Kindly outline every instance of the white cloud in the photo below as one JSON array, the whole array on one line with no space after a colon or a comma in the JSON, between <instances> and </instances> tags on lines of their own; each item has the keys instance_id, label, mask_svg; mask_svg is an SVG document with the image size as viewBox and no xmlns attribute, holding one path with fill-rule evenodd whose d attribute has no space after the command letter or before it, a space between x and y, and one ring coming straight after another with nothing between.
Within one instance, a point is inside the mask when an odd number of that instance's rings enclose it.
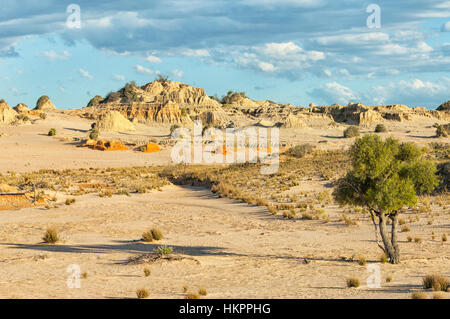
<instances>
[{"instance_id":1,"label":"white cloud","mask_svg":"<svg viewBox=\"0 0 450 319\"><path fill-rule=\"evenodd\" d=\"M265 62L260 62L259 61L258 66L262 71L267 72L272 72L276 70L276 68L273 64Z\"/></svg>"},{"instance_id":2,"label":"white cloud","mask_svg":"<svg viewBox=\"0 0 450 319\"><path fill-rule=\"evenodd\" d=\"M122 82L126 80L125 76L117 74L115 74L114 73L113 78L118 81L122 81Z\"/></svg>"},{"instance_id":3,"label":"white cloud","mask_svg":"<svg viewBox=\"0 0 450 319\"><path fill-rule=\"evenodd\" d=\"M261 50L265 55L272 56L279 58L284 57L302 52L303 50L298 46L292 42L287 42L285 43L267 43Z\"/></svg>"},{"instance_id":4,"label":"white cloud","mask_svg":"<svg viewBox=\"0 0 450 319\"><path fill-rule=\"evenodd\" d=\"M450 32L450 21L449 21L445 23L444 23L441 28L441 31L444 32Z\"/></svg>"},{"instance_id":5,"label":"white cloud","mask_svg":"<svg viewBox=\"0 0 450 319\"><path fill-rule=\"evenodd\" d=\"M336 103L341 104L347 104L350 102L355 102L360 100L359 96L349 88L343 85L336 82L331 82L326 84L320 88L313 89L313 90L307 93L314 98L320 99L322 103L323 102L327 104L332 104Z\"/></svg>"},{"instance_id":6,"label":"white cloud","mask_svg":"<svg viewBox=\"0 0 450 319\"><path fill-rule=\"evenodd\" d=\"M158 63L158 64L162 63L162 61L159 57L148 55L150 56L147 56L145 60L152 63Z\"/></svg>"},{"instance_id":7,"label":"white cloud","mask_svg":"<svg viewBox=\"0 0 450 319\"><path fill-rule=\"evenodd\" d=\"M175 69L171 71L172 75L176 78L181 79L183 76L184 72L180 70L176 69Z\"/></svg>"},{"instance_id":8,"label":"white cloud","mask_svg":"<svg viewBox=\"0 0 450 319\"><path fill-rule=\"evenodd\" d=\"M150 69L144 67L140 65L136 65L135 68L138 73L143 74L155 75L161 73L158 71L154 71Z\"/></svg>"},{"instance_id":9,"label":"white cloud","mask_svg":"<svg viewBox=\"0 0 450 319\"><path fill-rule=\"evenodd\" d=\"M67 51L63 51L62 53L58 53L52 50L50 51L44 51L39 53L38 56L49 59L50 60L66 60L71 57L71 54Z\"/></svg>"},{"instance_id":10,"label":"white cloud","mask_svg":"<svg viewBox=\"0 0 450 319\"><path fill-rule=\"evenodd\" d=\"M89 72L83 69L79 69L78 72L84 77L89 79L93 79L93 76L89 74Z\"/></svg>"},{"instance_id":11,"label":"white cloud","mask_svg":"<svg viewBox=\"0 0 450 319\"><path fill-rule=\"evenodd\" d=\"M210 55L209 51L205 49L187 49L183 51L183 55L191 57L209 57Z\"/></svg>"}]
</instances>

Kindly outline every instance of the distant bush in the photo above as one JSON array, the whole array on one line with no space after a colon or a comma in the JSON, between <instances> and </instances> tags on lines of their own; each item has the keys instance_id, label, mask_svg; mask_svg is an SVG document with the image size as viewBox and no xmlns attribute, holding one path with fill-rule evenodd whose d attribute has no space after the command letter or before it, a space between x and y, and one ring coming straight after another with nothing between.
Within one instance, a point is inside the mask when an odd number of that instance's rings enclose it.
<instances>
[{"instance_id":1,"label":"distant bush","mask_svg":"<svg viewBox=\"0 0 450 319\"><path fill-rule=\"evenodd\" d=\"M375 132L378 133L387 132L387 129L384 124L377 124L375 128Z\"/></svg>"},{"instance_id":2,"label":"distant bush","mask_svg":"<svg viewBox=\"0 0 450 319\"><path fill-rule=\"evenodd\" d=\"M448 291L450 285L450 281L445 277L440 275L428 275L423 278L423 288L425 289L429 289L431 288L435 291Z\"/></svg>"},{"instance_id":3,"label":"distant bush","mask_svg":"<svg viewBox=\"0 0 450 319\"><path fill-rule=\"evenodd\" d=\"M420 291L414 291L413 293L412 291L411 298L414 299L427 299L427 295L424 292Z\"/></svg>"},{"instance_id":4,"label":"distant bush","mask_svg":"<svg viewBox=\"0 0 450 319\"><path fill-rule=\"evenodd\" d=\"M158 248L157 246L156 252L157 254L162 255L168 255L172 253L173 252L173 248L172 247L164 246L159 246Z\"/></svg>"},{"instance_id":5,"label":"distant bush","mask_svg":"<svg viewBox=\"0 0 450 319\"><path fill-rule=\"evenodd\" d=\"M136 290L136 292L137 298L142 299L144 299L148 297L149 295L149 291L147 289L143 288Z\"/></svg>"},{"instance_id":6,"label":"distant bush","mask_svg":"<svg viewBox=\"0 0 450 319\"><path fill-rule=\"evenodd\" d=\"M59 237L56 229L52 228L48 228L45 233L43 238L42 238L45 243L48 243L53 244L59 241Z\"/></svg>"},{"instance_id":7,"label":"distant bush","mask_svg":"<svg viewBox=\"0 0 450 319\"><path fill-rule=\"evenodd\" d=\"M347 287L350 288L358 288L360 286L360 282L359 279L355 278L348 278L346 281Z\"/></svg>"},{"instance_id":8,"label":"distant bush","mask_svg":"<svg viewBox=\"0 0 450 319\"><path fill-rule=\"evenodd\" d=\"M450 122L449 124L437 125L436 128L436 137L448 137L448 136L450 132Z\"/></svg>"},{"instance_id":9,"label":"distant bush","mask_svg":"<svg viewBox=\"0 0 450 319\"><path fill-rule=\"evenodd\" d=\"M40 112L39 117L44 120L47 118L47 114L45 113L41 113Z\"/></svg>"},{"instance_id":10,"label":"distant bush","mask_svg":"<svg viewBox=\"0 0 450 319\"><path fill-rule=\"evenodd\" d=\"M99 95L97 95L91 99L88 104L87 107L93 107L97 106L103 101L103 97Z\"/></svg>"},{"instance_id":11,"label":"distant bush","mask_svg":"<svg viewBox=\"0 0 450 319\"><path fill-rule=\"evenodd\" d=\"M181 126L177 124L173 124L172 126L171 124L170 130L170 134L171 134L177 129L181 127Z\"/></svg>"},{"instance_id":12,"label":"distant bush","mask_svg":"<svg viewBox=\"0 0 450 319\"><path fill-rule=\"evenodd\" d=\"M98 139L99 135L99 133L98 129L92 129L90 132L89 137L90 139L94 139L94 140Z\"/></svg>"},{"instance_id":13,"label":"distant bush","mask_svg":"<svg viewBox=\"0 0 450 319\"><path fill-rule=\"evenodd\" d=\"M163 238L163 234L162 231L157 228L152 228L151 231L150 231L154 240L159 240Z\"/></svg>"},{"instance_id":14,"label":"distant bush","mask_svg":"<svg viewBox=\"0 0 450 319\"><path fill-rule=\"evenodd\" d=\"M310 144L303 144L301 145L297 145L293 147L290 148L287 153L289 155L297 158L301 158L310 153L314 150L315 146L314 146Z\"/></svg>"},{"instance_id":15,"label":"distant bush","mask_svg":"<svg viewBox=\"0 0 450 319\"><path fill-rule=\"evenodd\" d=\"M360 134L359 129L355 126L350 126L345 130L343 134L345 138L347 138L358 137Z\"/></svg>"},{"instance_id":16,"label":"distant bush","mask_svg":"<svg viewBox=\"0 0 450 319\"><path fill-rule=\"evenodd\" d=\"M55 128L51 128L48 133L48 136L55 136L56 134L56 129Z\"/></svg>"}]
</instances>

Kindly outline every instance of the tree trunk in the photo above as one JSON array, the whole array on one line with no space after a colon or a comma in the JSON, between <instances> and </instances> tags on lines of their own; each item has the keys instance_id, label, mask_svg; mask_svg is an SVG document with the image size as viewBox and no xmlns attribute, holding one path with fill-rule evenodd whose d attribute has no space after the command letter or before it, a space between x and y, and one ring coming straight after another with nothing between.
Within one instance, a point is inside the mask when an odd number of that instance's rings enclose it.
<instances>
[{"instance_id":1,"label":"tree trunk","mask_svg":"<svg viewBox=\"0 0 450 319\"><path fill-rule=\"evenodd\" d=\"M388 234L386 226L386 216L384 213L380 213L378 217L379 217L379 227L381 236L385 249L385 253L386 253L390 263L397 263L396 260L396 253L393 246Z\"/></svg>"},{"instance_id":2,"label":"tree trunk","mask_svg":"<svg viewBox=\"0 0 450 319\"><path fill-rule=\"evenodd\" d=\"M397 239L397 214L395 214L390 217L390 218L392 222L391 231L391 243L394 250L394 254L392 257L391 263L396 264L400 262L400 253L398 244Z\"/></svg>"}]
</instances>

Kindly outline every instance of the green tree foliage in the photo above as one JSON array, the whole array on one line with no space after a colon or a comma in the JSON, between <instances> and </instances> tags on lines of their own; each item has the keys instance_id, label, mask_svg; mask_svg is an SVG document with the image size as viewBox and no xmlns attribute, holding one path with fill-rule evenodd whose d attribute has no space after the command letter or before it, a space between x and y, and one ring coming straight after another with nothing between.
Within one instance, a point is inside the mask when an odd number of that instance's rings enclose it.
<instances>
[{"instance_id":1,"label":"green tree foliage","mask_svg":"<svg viewBox=\"0 0 450 319\"><path fill-rule=\"evenodd\" d=\"M386 253L391 263L399 263L400 257L396 232L397 218L400 210L405 206L412 207L417 205L417 194L433 192L439 181L436 172L436 167L432 162L422 159L422 151L412 143L401 143L393 138L389 138L384 141L377 135L369 134L357 139L350 149L351 158L353 169L337 182L333 195L340 204L358 205L366 207L369 211L377 234L379 226L383 246L377 242L382 250ZM387 218L391 220L391 234L390 239L386 227Z\"/></svg>"}]
</instances>

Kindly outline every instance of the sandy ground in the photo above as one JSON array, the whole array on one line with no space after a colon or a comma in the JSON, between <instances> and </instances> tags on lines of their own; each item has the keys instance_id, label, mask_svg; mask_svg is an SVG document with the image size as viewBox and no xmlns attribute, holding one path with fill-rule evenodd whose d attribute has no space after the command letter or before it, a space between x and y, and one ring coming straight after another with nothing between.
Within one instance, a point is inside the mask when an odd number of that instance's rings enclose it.
<instances>
[{"instance_id":1,"label":"sandy ground","mask_svg":"<svg viewBox=\"0 0 450 319\"><path fill-rule=\"evenodd\" d=\"M218 198L205 189L168 186L161 191L148 194L102 198L95 194L77 196L75 204L68 206L63 204L66 198L60 194L59 207L50 209L35 207L0 212L0 298L136 298L136 289L145 287L151 292L150 298L184 298L183 287L188 285L190 292L205 287L210 298L409 298L411 291L421 288L422 275L434 273L450 276L450 248L439 239L450 230L448 210L434 218L434 225L426 225L426 217L411 225L411 232L399 234L403 261L399 266L379 263L380 251L374 241L373 225L363 218L358 226L347 226L336 220L343 210L333 205L325 208L332 220L329 224L321 220L288 220L270 215L265 207L258 207ZM46 120L18 127L0 127L0 146L0 172L89 167L119 167L170 164L170 150L149 154L131 151L105 152L76 147L72 138L85 138L92 122L57 112L49 114ZM319 129L280 130L281 141L288 143L316 143L322 148L336 148L350 145L353 140L341 138L344 127ZM431 123L396 123L387 125L391 132L382 134L386 136L393 135L405 141L414 141L423 145L432 141L449 142L448 138L433 139L434 129ZM136 132L125 134L107 134L100 137L145 143L152 139L165 139L169 131L168 127L139 125ZM174 248L174 253L189 258L181 261L163 261L148 265L126 264L128 259L153 251L158 245L168 245ZM74 263L88 276L81 280L81 288L69 289L66 282L69 275L66 268ZM146 244L139 241L143 232L154 226L160 228L166 237L157 244ZM367 265L378 265L381 270L381 289L367 288ZM50 226L57 227L63 241L55 245L42 244L43 232ZM321 191L326 187L319 182L305 180L297 187L299 191ZM358 277L363 285L357 289L346 288L345 282L348 277ZM368 261L366 267L347 260L364 254ZM407 235L422 237L422 244L406 242ZM57 137L46 136L52 126L57 130ZM146 266L151 269L151 276L145 277L143 271ZM392 283L384 282L387 276L392 276ZM432 230L436 236L435 240L430 239ZM370 128L361 131L374 131Z\"/></svg>"},{"instance_id":2,"label":"sandy ground","mask_svg":"<svg viewBox=\"0 0 450 319\"><path fill-rule=\"evenodd\" d=\"M0 126L0 144L2 148L0 155L0 172L13 171L21 172L52 168L56 169L100 167L117 167L155 165L165 165L172 162L169 148L164 148L161 152L148 154L132 151L121 151L105 152L76 147L77 142L73 142L74 138L83 139L87 138L92 121L73 116L58 111L49 113L46 120L38 120L33 125L11 126ZM280 129L280 143L288 145L311 143L322 149L336 149L349 146L354 140L342 138L342 132L347 126L342 125L338 127L291 129ZM407 122L403 123L393 122L386 124L390 132L379 134L383 137L393 136L403 141L412 141L424 146L431 142L450 143L450 138L433 138L435 130L432 126L436 119L426 119L421 122ZM126 133L102 133L100 138L135 143L143 145L154 139L158 141L168 139L170 125L163 126L155 124L151 126L138 124L136 132ZM46 135L51 128L56 128L57 134L54 138ZM362 133L373 132L373 127L361 128Z\"/></svg>"},{"instance_id":3,"label":"sandy ground","mask_svg":"<svg viewBox=\"0 0 450 319\"><path fill-rule=\"evenodd\" d=\"M439 240L431 241L429 232L420 225L412 225L411 233L424 239L421 244L406 242L406 234L399 234L403 260L400 265L383 264L378 261L380 252L374 242L373 230L368 221L362 221L359 226L347 227L341 223L298 220L291 221L269 214L265 207L250 206L227 199L219 199L206 190L199 188L168 186L161 191L148 194L102 198L92 194L78 197L75 204L49 210L34 208L0 212L0 298L136 298L136 289L146 287L151 293L150 298L184 298L183 287L187 285L192 292L204 287L208 292L208 298L409 298L412 291L421 287L422 276L431 273L449 274L450 250L448 244ZM126 265L127 260L140 254L153 251L158 244L174 247L174 252L196 260L164 261L148 265ZM89 276L81 281L81 287L69 289L66 282L69 275L66 267L75 263ZM145 244L138 241L143 232L156 225L164 232L165 238L156 244ZM381 270L381 289L367 288L366 281L369 275L366 268L370 264L377 264ZM62 243L54 245L42 244L41 237L48 226L55 226L61 234ZM431 227L437 235L449 229L448 218L444 216ZM359 288L346 288L345 281L347 277L358 277L363 285ZM366 266L342 260L363 254L369 260ZM145 266L151 268L151 276L145 277L143 271ZM326 212L338 211L338 207L329 207ZM386 276L392 276L392 282L385 283Z\"/></svg>"}]
</instances>

